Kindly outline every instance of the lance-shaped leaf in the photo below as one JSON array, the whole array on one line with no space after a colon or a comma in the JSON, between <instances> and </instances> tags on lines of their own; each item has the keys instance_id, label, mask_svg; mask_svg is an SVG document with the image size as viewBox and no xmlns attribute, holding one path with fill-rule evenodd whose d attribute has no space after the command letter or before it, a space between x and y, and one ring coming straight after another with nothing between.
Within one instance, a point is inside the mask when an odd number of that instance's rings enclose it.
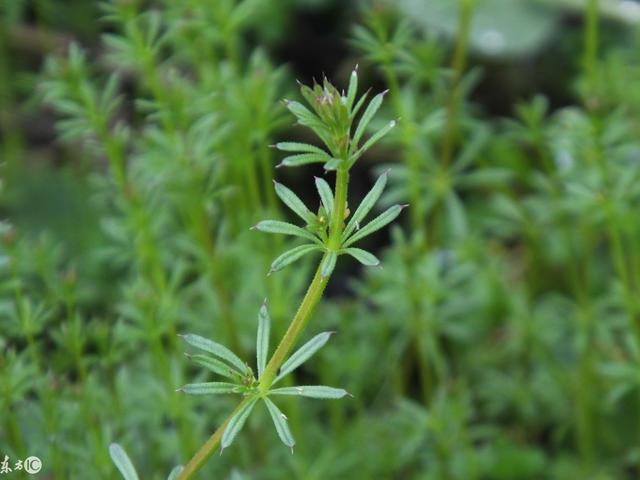
<instances>
[{"instance_id":1,"label":"lance-shaped leaf","mask_svg":"<svg viewBox=\"0 0 640 480\"><path fill-rule=\"evenodd\" d=\"M368 139L365 143L353 156L351 163L355 162L362 154L370 148L382 138L397 125L397 120L392 120Z\"/></svg>"},{"instance_id":2,"label":"lance-shaped leaf","mask_svg":"<svg viewBox=\"0 0 640 480\"><path fill-rule=\"evenodd\" d=\"M170 473L167 480L177 480L184 469L184 465L179 465L175 467L174 467Z\"/></svg>"},{"instance_id":3,"label":"lance-shaped leaf","mask_svg":"<svg viewBox=\"0 0 640 480\"><path fill-rule=\"evenodd\" d=\"M112 460L125 480L139 480L138 475L130 459L124 449L118 443L112 443L109 447L109 452Z\"/></svg>"},{"instance_id":4,"label":"lance-shaped leaf","mask_svg":"<svg viewBox=\"0 0 640 480\"><path fill-rule=\"evenodd\" d=\"M308 224L312 224L315 219L315 215L309 211L300 198L291 190L282 184L274 181L275 191L279 198L295 213Z\"/></svg>"},{"instance_id":5,"label":"lance-shaped leaf","mask_svg":"<svg viewBox=\"0 0 640 480\"><path fill-rule=\"evenodd\" d=\"M351 111L357 92L358 81L357 70L357 65L356 68L352 71L348 88L347 95L347 106L350 112Z\"/></svg>"},{"instance_id":6,"label":"lance-shaped leaf","mask_svg":"<svg viewBox=\"0 0 640 480\"><path fill-rule=\"evenodd\" d=\"M265 300L260 309L258 317L257 343L256 348L257 364L258 378L260 378L265 367L267 361L269 341L270 325L270 317L267 309L266 300Z\"/></svg>"},{"instance_id":7,"label":"lance-shaped leaf","mask_svg":"<svg viewBox=\"0 0 640 480\"><path fill-rule=\"evenodd\" d=\"M274 145L278 150L292 152L313 153L318 154L322 154L326 155L326 152L320 148L310 144L295 142L280 142Z\"/></svg>"},{"instance_id":8,"label":"lance-shaped leaf","mask_svg":"<svg viewBox=\"0 0 640 480\"><path fill-rule=\"evenodd\" d=\"M319 244L321 244L320 240L310 232L295 225L285 222L274 220L265 220L261 221L252 228L268 233L277 233L305 238Z\"/></svg>"},{"instance_id":9,"label":"lance-shaped leaf","mask_svg":"<svg viewBox=\"0 0 640 480\"><path fill-rule=\"evenodd\" d=\"M384 97L388 90L375 96L371 101L365 110L360 120L352 139L352 144L354 148L358 145L360 140L366 129L371 120L381 106Z\"/></svg>"},{"instance_id":10,"label":"lance-shaped leaf","mask_svg":"<svg viewBox=\"0 0 640 480\"><path fill-rule=\"evenodd\" d=\"M337 254L333 251L328 251L324 257L321 263L321 276L326 277L330 276L334 269L336 264L337 258Z\"/></svg>"},{"instance_id":11,"label":"lance-shaped leaf","mask_svg":"<svg viewBox=\"0 0 640 480\"><path fill-rule=\"evenodd\" d=\"M321 200L323 206L329 217L332 215L333 207L334 203L334 199L332 190L328 183L323 179L315 176L315 184Z\"/></svg>"},{"instance_id":12,"label":"lance-shaped leaf","mask_svg":"<svg viewBox=\"0 0 640 480\"><path fill-rule=\"evenodd\" d=\"M226 427L220 442L221 446L221 453L226 448L232 444L237 435L243 427L247 419L254 407L258 399L257 396L248 400L246 404L241 407L229 421Z\"/></svg>"},{"instance_id":13,"label":"lance-shaped leaf","mask_svg":"<svg viewBox=\"0 0 640 480\"><path fill-rule=\"evenodd\" d=\"M359 225L376 203L380 197L386 185L388 176L388 170L379 177L374 185L364 198L352 216L345 229L342 235L342 242L344 242Z\"/></svg>"},{"instance_id":14,"label":"lance-shaped leaf","mask_svg":"<svg viewBox=\"0 0 640 480\"><path fill-rule=\"evenodd\" d=\"M283 363L276 378L274 379L273 384L274 384L293 371L305 362L327 343L328 339L336 332L324 332L315 336L307 342L295 352L291 356L288 360Z\"/></svg>"},{"instance_id":15,"label":"lance-shaped leaf","mask_svg":"<svg viewBox=\"0 0 640 480\"><path fill-rule=\"evenodd\" d=\"M186 354L187 357L196 364L209 370L221 376L232 379L237 379L241 374L229 365L215 358L205 355L192 355Z\"/></svg>"},{"instance_id":16,"label":"lance-shaped leaf","mask_svg":"<svg viewBox=\"0 0 640 480\"><path fill-rule=\"evenodd\" d=\"M270 391L269 394L278 395L282 395L299 396L320 399L340 399L349 394L346 390L342 389L325 386L297 386L293 387L287 387L275 389Z\"/></svg>"},{"instance_id":17,"label":"lance-shaped leaf","mask_svg":"<svg viewBox=\"0 0 640 480\"><path fill-rule=\"evenodd\" d=\"M265 397L264 401L270 414L279 437L286 446L293 449L295 441L288 426L286 417L279 409L269 398Z\"/></svg>"},{"instance_id":18,"label":"lance-shaped leaf","mask_svg":"<svg viewBox=\"0 0 640 480\"><path fill-rule=\"evenodd\" d=\"M195 347L208 352L224 360L234 367L240 374L246 374L250 372L248 367L242 360L226 347L218 343L195 334L187 334L185 335L180 335L186 342Z\"/></svg>"},{"instance_id":19,"label":"lance-shaped leaf","mask_svg":"<svg viewBox=\"0 0 640 480\"><path fill-rule=\"evenodd\" d=\"M343 246L346 247L378 230L382 228L394 220L401 212L406 205L403 206L399 205L394 205L381 214L359 230L344 242Z\"/></svg>"},{"instance_id":20,"label":"lance-shaped leaf","mask_svg":"<svg viewBox=\"0 0 640 480\"><path fill-rule=\"evenodd\" d=\"M312 112L299 102L293 101L285 100L286 107L296 116L300 124L306 126L310 126L322 125L321 120Z\"/></svg>"},{"instance_id":21,"label":"lance-shaped leaf","mask_svg":"<svg viewBox=\"0 0 640 480\"><path fill-rule=\"evenodd\" d=\"M280 270L286 266L294 262L306 254L315 251L321 250L321 247L317 245L311 245L307 244L296 247L285 252L276 258L272 263L270 269L270 273L272 273Z\"/></svg>"},{"instance_id":22,"label":"lance-shaped leaf","mask_svg":"<svg viewBox=\"0 0 640 480\"><path fill-rule=\"evenodd\" d=\"M370 92L370 88L362 95L351 112L351 118L353 119L364 104Z\"/></svg>"},{"instance_id":23,"label":"lance-shaped leaf","mask_svg":"<svg viewBox=\"0 0 640 480\"><path fill-rule=\"evenodd\" d=\"M241 385L225 382L207 382L203 383L187 384L177 390L191 395L206 395L227 394L240 393L242 389Z\"/></svg>"},{"instance_id":24,"label":"lance-shaped leaf","mask_svg":"<svg viewBox=\"0 0 640 480\"><path fill-rule=\"evenodd\" d=\"M329 161L333 158L325 153L303 153L295 155L286 157L277 165L277 167L286 166L292 167L315 163L324 163Z\"/></svg>"},{"instance_id":25,"label":"lance-shaped leaf","mask_svg":"<svg viewBox=\"0 0 640 480\"><path fill-rule=\"evenodd\" d=\"M343 160L338 158L331 158L324 166L325 171L331 171L339 169L337 168L342 164Z\"/></svg>"},{"instance_id":26,"label":"lance-shaped leaf","mask_svg":"<svg viewBox=\"0 0 640 480\"><path fill-rule=\"evenodd\" d=\"M379 259L368 251L361 249L351 247L353 248L348 248L341 251L343 253L350 255L362 264L366 266L378 266L380 263Z\"/></svg>"}]
</instances>

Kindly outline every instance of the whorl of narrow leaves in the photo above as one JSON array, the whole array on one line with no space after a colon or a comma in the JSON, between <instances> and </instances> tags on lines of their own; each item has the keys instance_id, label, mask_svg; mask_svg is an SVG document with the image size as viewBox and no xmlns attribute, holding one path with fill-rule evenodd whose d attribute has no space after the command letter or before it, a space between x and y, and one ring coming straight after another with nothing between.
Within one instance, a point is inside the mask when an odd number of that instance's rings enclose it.
<instances>
[{"instance_id":1,"label":"whorl of narrow leaves","mask_svg":"<svg viewBox=\"0 0 640 480\"><path fill-rule=\"evenodd\" d=\"M230 446L246 422L258 399L257 396L248 400L246 404L243 405L229 421L225 429L220 442L221 448L221 454L224 449Z\"/></svg>"},{"instance_id":2,"label":"whorl of narrow leaves","mask_svg":"<svg viewBox=\"0 0 640 480\"><path fill-rule=\"evenodd\" d=\"M273 421L277 433L282 442L289 448L294 449L295 441L288 426L286 417L270 399L265 397L264 401Z\"/></svg>"},{"instance_id":3,"label":"whorl of narrow leaves","mask_svg":"<svg viewBox=\"0 0 640 480\"><path fill-rule=\"evenodd\" d=\"M112 460L125 480L139 480L138 475L130 459L124 449L118 443L112 443L109 447L109 453Z\"/></svg>"},{"instance_id":4,"label":"whorl of narrow leaves","mask_svg":"<svg viewBox=\"0 0 640 480\"><path fill-rule=\"evenodd\" d=\"M305 362L327 343L334 332L324 332L315 336L292 354L288 360L284 362L280 369L278 376L274 380L274 384L297 368Z\"/></svg>"},{"instance_id":5,"label":"whorl of narrow leaves","mask_svg":"<svg viewBox=\"0 0 640 480\"><path fill-rule=\"evenodd\" d=\"M277 395L299 396L320 399L340 399L349 394L346 390L342 389L324 386L297 386L295 387L287 387L275 389L270 391L270 394Z\"/></svg>"},{"instance_id":6,"label":"whorl of narrow leaves","mask_svg":"<svg viewBox=\"0 0 640 480\"><path fill-rule=\"evenodd\" d=\"M267 308L266 299L259 311L258 320L258 325L256 345L257 366L258 378L260 378L265 368L267 360L269 344L270 324L270 317Z\"/></svg>"},{"instance_id":7,"label":"whorl of narrow leaves","mask_svg":"<svg viewBox=\"0 0 640 480\"><path fill-rule=\"evenodd\" d=\"M192 334L187 334L183 335L180 335L186 342L195 347L208 352L226 361L235 367L239 373L244 374L250 373L248 366L236 355L232 351L220 344L200 336Z\"/></svg>"}]
</instances>

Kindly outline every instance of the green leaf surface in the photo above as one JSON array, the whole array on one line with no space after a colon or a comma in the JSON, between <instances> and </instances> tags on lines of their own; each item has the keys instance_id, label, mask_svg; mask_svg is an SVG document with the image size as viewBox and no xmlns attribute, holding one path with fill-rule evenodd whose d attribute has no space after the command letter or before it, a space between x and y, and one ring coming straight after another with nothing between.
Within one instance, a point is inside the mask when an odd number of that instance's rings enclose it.
<instances>
[{"instance_id":1,"label":"green leaf surface","mask_svg":"<svg viewBox=\"0 0 640 480\"><path fill-rule=\"evenodd\" d=\"M321 250L321 247L317 245L312 245L306 244L294 248L287 251L282 254L275 259L272 263L270 269L270 273L278 271L292 263L296 261L300 258L308 253Z\"/></svg>"},{"instance_id":2,"label":"green leaf surface","mask_svg":"<svg viewBox=\"0 0 640 480\"><path fill-rule=\"evenodd\" d=\"M241 389L241 386L232 383L224 382L207 382L203 383L199 383L187 384L177 390L192 395L208 395L227 394L240 393Z\"/></svg>"},{"instance_id":3,"label":"green leaf surface","mask_svg":"<svg viewBox=\"0 0 640 480\"><path fill-rule=\"evenodd\" d=\"M379 259L368 251L358 248L352 248L343 249L341 253L345 253L351 256L357 260L362 264L366 266L378 266L380 263Z\"/></svg>"},{"instance_id":4,"label":"green leaf surface","mask_svg":"<svg viewBox=\"0 0 640 480\"><path fill-rule=\"evenodd\" d=\"M263 399L270 414L279 437L284 444L288 447L293 449L295 442L288 425L286 417L279 409L269 398L265 397Z\"/></svg>"},{"instance_id":5,"label":"green leaf surface","mask_svg":"<svg viewBox=\"0 0 640 480\"><path fill-rule=\"evenodd\" d=\"M387 90L375 96L368 105L363 114L359 122L355 132L352 139L352 145L357 146L360 140L365 132L368 125L379 109L382 103L384 97L387 92Z\"/></svg>"},{"instance_id":6,"label":"green leaf surface","mask_svg":"<svg viewBox=\"0 0 640 480\"><path fill-rule=\"evenodd\" d=\"M312 153L326 155L326 152L320 148L310 144L295 142L280 142L275 145L278 150L290 152L295 152Z\"/></svg>"},{"instance_id":7,"label":"green leaf surface","mask_svg":"<svg viewBox=\"0 0 640 480\"><path fill-rule=\"evenodd\" d=\"M195 334L186 334L184 335L179 335L188 343L197 348L208 352L224 360L237 369L238 373L246 374L250 372L246 364L242 362L242 360L230 350L226 347L218 343Z\"/></svg>"},{"instance_id":8,"label":"green leaf surface","mask_svg":"<svg viewBox=\"0 0 640 480\"><path fill-rule=\"evenodd\" d=\"M325 386L313 386L305 386L285 387L272 390L268 393L275 395L282 395L299 396L320 399L339 399L349 394L346 390L342 389Z\"/></svg>"},{"instance_id":9,"label":"green leaf surface","mask_svg":"<svg viewBox=\"0 0 640 480\"><path fill-rule=\"evenodd\" d=\"M113 462L125 480L139 480L138 475L129 457L123 448L118 443L112 443L109 447L109 453Z\"/></svg>"},{"instance_id":10,"label":"green leaf surface","mask_svg":"<svg viewBox=\"0 0 640 480\"><path fill-rule=\"evenodd\" d=\"M325 254L325 255L322 261L321 266L321 273L322 277L326 277L330 276L334 269L337 261L337 256L336 252L330 251Z\"/></svg>"},{"instance_id":11,"label":"green leaf surface","mask_svg":"<svg viewBox=\"0 0 640 480\"><path fill-rule=\"evenodd\" d=\"M230 446L245 424L247 419L252 411L258 399L256 396L247 402L229 421L222 436L220 444L221 444L221 451Z\"/></svg>"},{"instance_id":12,"label":"green leaf surface","mask_svg":"<svg viewBox=\"0 0 640 480\"><path fill-rule=\"evenodd\" d=\"M260 378L266 365L269 346L270 323L271 323L266 303L266 300L261 306L258 317L258 325L256 345L257 366L258 376Z\"/></svg>"},{"instance_id":13,"label":"green leaf surface","mask_svg":"<svg viewBox=\"0 0 640 480\"><path fill-rule=\"evenodd\" d=\"M334 332L324 332L315 336L307 342L295 352L291 355L289 359L283 363L276 378L273 383L275 383L293 371L306 361L325 345Z\"/></svg>"},{"instance_id":14,"label":"green leaf surface","mask_svg":"<svg viewBox=\"0 0 640 480\"><path fill-rule=\"evenodd\" d=\"M292 190L280 183L274 181L275 190L277 195L282 201L289 208L308 224L314 223L315 215L311 213L302 201Z\"/></svg>"},{"instance_id":15,"label":"green leaf surface","mask_svg":"<svg viewBox=\"0 0 640 480\"><path fill-rule=\"evenodd\" d=\"M286 157L278 164L278 167L283 166L293 167L315 163L323 163L331 161L332 157L324 153L304 153L300 154Z\"/></svg>"},{"instance_id":16,"label":"green leaf surface","mask_svg":"<svg viewBox=\"0 0 640 480\"><path fill-rule=\"evenodd\" d=\"M320 240L310 232L298 226L285 222L274 220L264 220L255 225L254 228L260 231L268 233L276 233L300 237L310 240L316 243L321 244Z\"/></svg>"},{"instance_id":17,"label":"green leaf surface","mask_svg":"<svg viewBox=\"0 0 640 480\"><path fill-rule=\"evenodd\" d=\"M333 210L334 203L334 199L333 192L329 184L323 179L319 177L315 177L315 184L325 210L330 218Z\"/></svg>"},{"instance_id":18,"label":"green leaf surface","mask_svg":"<svg viewBox=\"0 0 640 480\"><path fill-rule=\"evenodd\" d=\"M355 233L345 242L343 246L346 247L378 230L382 228L397 218L403 209L404 207L400 205L394 205L374 219Z\"/></svg>"},{"instance_id":19,"label":"green leaf surface","mask_svg":"<svg viewBox=\"0 0 640 480\"><path fill-rule=\"evenodd\" d=\"M229 365L217 359L206 355L198 354L196 355L187 355L188 358L196 364L224 377L232 379L237 379L240 373Z\"/></svg>"},{"instance_id":20,"label":"green leaf surface","mask_svg":"<svg viewBox=\"0 0 640 480\"><path fill-rule=\"evenodd\" d=\"M370 191L369 191L355 211L342 234L342 242L344 242L351 234L355 229L359 228L361 222L375 205L380 197L386 185L388 177L388 170L380 176Z\"/></svg>"}]
</instances>

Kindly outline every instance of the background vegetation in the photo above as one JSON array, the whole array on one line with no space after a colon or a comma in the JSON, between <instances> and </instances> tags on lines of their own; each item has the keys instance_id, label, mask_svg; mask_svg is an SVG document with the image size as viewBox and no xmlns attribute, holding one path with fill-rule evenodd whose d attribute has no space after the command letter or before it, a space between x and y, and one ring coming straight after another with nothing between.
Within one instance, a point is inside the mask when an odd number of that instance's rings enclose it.
<instances>
[{"instance_id":1,"label":"background vegetation","mask_svg":"<svg viewBox=\"0 0 640 480\"><path fill-rule=\"evenodd\" d=\"M361 87L391 91L371 130L400 117L398 127L361 159L351 175L350 207L356 205L380 172L392 167L384 204L410 203L399 224L362 242L382 260L383 268L362 269L350 260L341 261L304 339L322 330L336 330L335 338L294 376L297 383L340 385L355 396L338 402L282 401L297 442L294 456L280 444L265 411L253 417L234 445L205 465L201 478L405 479L628 479L640 477L640 4L632 0L417 0L343 2L338 0L114 0L110 2L15 0L0 3L0 142L2 182L0 238L0 455L15 459L37 454L44 462L41 478L118 478L107 448L115 440L125 447L143 478L164 478L175 465L186 462L233 407L233 401L215 397L190 398L174 391L186 382L208 378L186 360L177 333L189 331L224 342L245 358L254 356L257 309L268 296L273 338L280 338L297 307L315 265L309 259L267 277L271 260L294 243L248 230L261 218L289 218L271 188L274 177L287 184L315 210L318 197L308 178L324 175L322 168L274 169L285 155L268 147L281 139L315 142L289 115L281 99L298 99L295 78L308 83L325 75L342 89L358 63Z\"/></svg>"}]
</instances>

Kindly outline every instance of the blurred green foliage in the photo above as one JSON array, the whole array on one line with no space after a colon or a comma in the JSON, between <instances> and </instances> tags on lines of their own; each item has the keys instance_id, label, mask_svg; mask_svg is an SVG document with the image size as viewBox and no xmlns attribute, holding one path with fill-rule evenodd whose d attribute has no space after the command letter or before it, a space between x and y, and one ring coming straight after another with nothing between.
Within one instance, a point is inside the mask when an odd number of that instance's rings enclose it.
<instances>
[{"instance_id":1,"label":"blurred green foliage","mask_svg":"<svg viewBox=\"0 0 640 480\"><path fill-rule=\"evenodd\" d=\"M24 0L0 3L0 213L0 458L41 457L44 478L118 478L107 448L114 440L123 445L143 478L165 478L175 465L185 463L234 406L224 399L191 399L174 392L183 383L210 379L185 361L176 333L189 331L222 341L247 359L255 353L256 310L268 296L273 338L280 338L298 305L314 265L309 260L266 278L271 261L292 243L248 231L262 217L290 219L279 207L271 184L275 175L291 184L314 212L319 205L308 174L324 174L313 166L299 174L274 169L284 156L268 147L284 138L312 141L287 115L281 98L296 99L294 78L327 77L345 89L353 65L359 62L361 85L391 91L370 132L399 117L399 126L361 160L355 172L348 205L357 205L379 171L391 167L385 203L410 203L402 225L363 241L382 261L383 268L362 271L349 262L338 263L336 277L304 337L325 329L338 332L328 345L293 375L296 383L341 385L355 398L334 403L282 401L297 443L294 455L280 445L266 412L254 417L232 447L206 465L201 478L270 478L561 479L631 479L640 476L640 87L638 3L630 0L495 1L347 2L315 0L116 0L109 2Z\"/></svg>"}]
</instances>

